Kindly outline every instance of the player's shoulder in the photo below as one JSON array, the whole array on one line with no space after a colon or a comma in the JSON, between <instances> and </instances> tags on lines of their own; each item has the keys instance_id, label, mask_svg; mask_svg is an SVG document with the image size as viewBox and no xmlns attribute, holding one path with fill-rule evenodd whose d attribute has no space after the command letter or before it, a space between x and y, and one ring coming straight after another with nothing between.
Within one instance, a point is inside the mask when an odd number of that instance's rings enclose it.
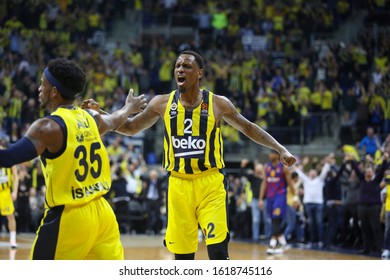
<instances>
[{"instance_id":1,"label":"player's shoulder","mask_svg":"<svg viewBox=\"0 0 390 280\"><path fill-rule=\"evenodd\" d=\"M145 112L155 112L162 116L164 113L170 97L170 94L158 94L160 95L156 95L152 98L150 100L145 110Z\"/></svg>"},{"instance_id":2,"label":"player's shoulder","mask_svg":"<svg viewBox=\"0 0 390 280\"><path fill-rule=\"evenodd\" d=\"M51 138L54 135L59 135L62 133L62 129L59 123L57 122L49 116L45 117L35 120L28 129L26 133L26 135L32 137L32 138L47 139Z\"/></svg>"},{"instance_id":3,"label":"player's shoulder","mask_svg":"<svg viewBox=\"0 0 390 280\"><path fill-rule=\"evenodd\" d=\"M157 95L153 96L148 103L148 107L156 108L160 107L164 107L167 104L170 97L170 94L161 94Z\"/></svg>"},{"instance_id":4,"label":"player's shoulder","mask_svg":"<svg viewBox=\"0 0 390 280\"><path fill-rule=\"evenodd\" d=\"M224 103L229 103L231 102L226 96L219 94L211 92L210 93L212 96L213 102Z\"/></svg>"},{"instance_id":5,"label":"player's shoulder","mask_svg":"<svg viewBox=\"0 0 390 280\"><path fill-rule=\"evenodd\" d=\"M214 106L212 106L222 113L225 114L230 112L231 113L236 112L236 109L234 105L231 101L230 99L225 96L218 94L213 94L213 96L212 98Z\"/></svg>"},{"instance_id":6,"label":"player's shoulder","mask_svg":"<svg viewBox=\"0 0 390 280\"><path fill-rule=\"evenodd\" d=\"M152 101L157 102L161 102L165 100L166 101L170 98L171 94L172 93L167 93L169 94L162 94L156 95L151 99L151 103Z\"/></svg>"},{"instance_id":7,"label":"player's shoulder","mask_svg":"<svg viewBox=\"0 0 390 280\"><path fill-rule=\"evenodd\" d=\"M41 118L34 121L31 126L30 129L36 130L40 132L49 132L60 128L59 122L54 119L59 117L46 116L46 117Z\"/></svg>"}]
</instances>

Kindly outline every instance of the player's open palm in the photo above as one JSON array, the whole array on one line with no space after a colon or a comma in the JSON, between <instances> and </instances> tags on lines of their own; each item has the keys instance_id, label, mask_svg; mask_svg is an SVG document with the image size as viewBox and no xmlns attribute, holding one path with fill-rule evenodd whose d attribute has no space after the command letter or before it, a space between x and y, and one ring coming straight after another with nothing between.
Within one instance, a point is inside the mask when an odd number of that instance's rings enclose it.
<instances>
[{"instance_id":1,"label":"player's open palm","mask_svg":"<svg viewBox=\"0 0 390 280\"><path fill-rule=\"evenodd\" d=\"M144 94L138 96L134 96L134 92L133 89L130 89L125 102L125 106L129 106L127 108L129 113L132 114L140 112L146 107L147 103L147 101Z\"/></svg>"}]
</instances>

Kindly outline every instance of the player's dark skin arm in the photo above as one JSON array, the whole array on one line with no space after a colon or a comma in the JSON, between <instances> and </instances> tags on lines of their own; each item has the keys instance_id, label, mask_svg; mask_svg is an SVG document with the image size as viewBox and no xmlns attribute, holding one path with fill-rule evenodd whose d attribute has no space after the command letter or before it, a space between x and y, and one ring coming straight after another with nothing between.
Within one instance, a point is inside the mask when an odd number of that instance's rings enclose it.
<instances>
[{"instance_id":1,"label":"player's dark skin arm","mask_svg":"<svg viewBox=\"0 0 390 280\"><path fill-rule=\"evenodd\" d=\"M40 155L47 149L49 152L54 153L58 152L61 148L63 144L63 133L61 128L58 123L48 118L43 118L35 121L30 127L26 133L26 137L34 144L37 154ZM121 125L127 120L127 116L131 113L141 112L146 105L146 100L142 94L142 96L134 97L132 91L130 91L126 99L126 103L121 109L110 115L101 115L94 111L90 110L89 113L91 113L96 120L100 134L103 135Z\"/></svg>"},{"instance_id":2,"label":"player's dark skin arm","mask_svg":"<svg viewBox=\"0 0 390 280\"><path fill-rule=\"evenodd\" d=\"M119 128L115 131L125 135L131 136L135 134L154 125L159 119L159 118L163 118L164 112L165 112L165 108L169 98L168 93L163 95L159 95L155 97L149 102L144 111L131 118L128 118L126 122Z\"/></svg>"},{"instance_id":3,"label":"player's dark skin arm","mask_svg":"<svg viewBox=\"0 0 390 280\"><path fill-rule=\"evenodd\" d=\"M281 162L286 165L290 166L294 164L296 160L287 150L287 149L278 142L267 132L255 124L246 119L239 113L230 100L225 97L217 95L214 95L213 108L217 124L218 126L222 118L229 124L244 134L249 138L255 142L275 150L279 152ZM144 111L132 118L127 119L123 125L115 130L116 132L130 136L150 127L156 123L160 117L163 118L163 117L169 97L168 93L164 95L158 95L152 99L146 107ZM91 108L104 114L106 113L101 111L98 103L92 99L84 103L83 108Z\"/></svg>"},{"instance_id":4,"label":"player's dark skin arm","mask_svg":"<svg viewBox=\"0 0 390 280\"><path fill-rule=\"evenodd\" d=\"M125 122L120 126L115 129L116 132L124 135L131 136L137 134L137 133L154 125L158 121L160 117L163 118L165 108L169 98L168 93L163 95L158 95L151 100L143 111L131 118L127 118ZM102 116L110 114L100 109L100 105L94 99L90 99L83 102L82 108L88 108L92 109L97 112L99 112Z\"/></svg>"},{"instance_id":5,"label":"player's dark skin arm","mask_svg":"<svg viewBox=\"0 0 390 280\"><path fill-rule=\"evenodd\" d=\"M60 150L63 144L63 134L62 130L59 125L59 124L52 120L47 118L43 118L35 121L29 128L26 133L26 137L29 138L35 147L37 155L41 155L46 149L51 153L55 153Z\"/></svg>"},{"instance_id":6,"label":"player's dark skin arm","mask_svg":"<svg viewBox=\"0 0 390 280\"><path fill-rule=\"evenodd\" d=\"M125 104L122 108L112 113L112 114L102 115L97 112L93 110L87 110L95 119L97 123L100 135L103 135L108 132L116 129L122 126L127 120L129 115L132 114L142 112L147 105L146 99L144 95L136 96L133 95L133 91L134 90L130 89L126 99Z\"/></svg>"}]
</instances>

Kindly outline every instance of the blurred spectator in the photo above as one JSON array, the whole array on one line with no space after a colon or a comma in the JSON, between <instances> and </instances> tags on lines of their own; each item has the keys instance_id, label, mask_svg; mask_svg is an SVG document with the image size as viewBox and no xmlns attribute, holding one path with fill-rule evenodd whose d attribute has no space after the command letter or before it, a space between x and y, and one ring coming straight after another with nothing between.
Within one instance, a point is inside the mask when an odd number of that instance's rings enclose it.
<instances>
[{"instance_id":1,"label":"blurred spectator","mask_svg":"<svg viewBox=\"0 0 390 280\"><path fill-rule=\"evenodd\" d=\"M129 209L129 201L131 200L130 195L127 191L127 181L123 175L123 171L120 165L114 162L111 166L112 179L111 188L104 196L106 198L113 208L119 225L120 231L124 233L128 232L130 230L127 216L130 216Z\"/></svg>"},{"instance_id":2,"label":"blurred spectator","mask_svg":"<svg viewBox=\"0 0 390 280\"><path fill-rule=\"evenodd\" d=\"M29 98L25 103L22 110L22 120L24 124L30 124L39 117L39 112L36 99L32 98Z\"/></svg>"},{"instance_id":3,"label":"blurred spectator","mask_svg":"<svg viewBox=\"0 0 390 280\"><path fill-rule=\"evenodd\" d=\"M383 191L385 197L383 202L384 206L384 222L385 226L384 235L383 250L381 255L382 259L389 259L390 257L390 169L387 169L383 182L381 182L381 186L384 190L384 193Z\"/></svg>"},{"instance_id":4,"label":"blurred spectator","mask_svg":"<svg viewBox=\"0 0 390 280\"><path fill-rule=\"evenodd\" d=\"M0 188L2 204L0 210L1 216L5 216L7 219L7 228L9 232L9 239L10 243L9 245L12 250L17 248L16 238L17 228L17 224L16 217L17 213L15 210L15 204L17 200L18 195L19 179L19 173L18 168L16 165L9 168L0 168ZM5 139L1 139L0 145L0 149L5 149L8 144Z\"/></svg>"},{"instance_id":5,"label":"blurred spectator","mask_svg":"<svg viewBox=\"0 0 390 280\"><path fill-rule=\"evenodd\" d=\"M122 141L122 136L120 135L116 135L115 137L108 146L107 149L108 154L111 161L116 162L124 155L125 151Z\"/></svg>"},{"instance_id":6,"label":"blurred spectator","mask_svg":"<svg viewBox=\"0 0 390 280\"><path fill-rule=\"evenodd\" d=\"M314 247L318 247L322 248L324 245L324 206L323 189L325 185L325 180L326 176L330 169L330 164L331 158L328 154L328 156L324 158L324 162L320 175L314 165L309 171L307 176L300 168L296 167L294 169L295 172L297 172L302 181L304 194L303 197L303 201L306 214L308 219L309 231L309 235L310 245Z\"/></svg>"},{"instance_id":7,"label":"blurred spectator","mask_svg":"<svg viewBox=\"0 0 390 280\"><path fill-rule=\"evenodd\" d=\"M252 225L251 224L252 232L252 241L256 242L259 241L260 235L261 234L260 227L261 223L265 224L263 225L265 236L270 237L270 220L264 209L260 209L258 204L259 201L260 187L264 178L264 168L262 164L256 161L253 162L253 168L249 168L249 160L243 159L240 166L241 170L240 175L247 177L248 181L249 181L252 194L251 203L250 207L251 211ZM262 217L264 217L262 222Z\"/></svg>"},{"instance_id":8,"label":"blurred spectator","mask_svg":"<svg viewBox=\"0 0 390 280\"><path fill-rule=\"evenodd\" d=\"M358 212L358 216L361 223L361 227L363 239L363 248L361 251L362 254L375 253L379 253L382 248L383 240L383 234L380 222L381 203L380 190L381 192L380 183L384 177L384 173L387 167L388 154L384 152L383 159L383 163L376 169L371 165L364 166L363 171L359 168L355 160L353 160L349 157L348 159L351 163L354 170L359 180L360 186L360 190Z\"/></svg>"},{"instance_id":9,"label":"blurred spectator","mask_svg":"<svg viewBox=\"0 0 390 280\"><path fill-rule=\"evenodd\" d=\"M382 132L385 135L390 133L390 91L388 90L384 93L385 101L385 105L384 116Z\"/></svg>"},{"instance_id":10,"label":"blurred spectator","mask_svg":"<svg viewBox=\"0 0 390 280\"><path fill-rule=\"evenodd\" d=\"M229 225L228 225L231 238L233 238L235 233L234 222L236 212L236 208L235 185L235 176L232 172L227 174L228 185L229 187L227 191L228 208L229 218Z\"/></svg>"},{"instance_id":11,"label":"blurred spectator","mask_svg":"<svg viewBox=\"0 0 390 280\"><path fill-rule=\"evenodd\" d=\"M355 127L355 120L352 119L350 112L346 111L344 111L340 119L340 123L339 140L341 144L348 144L350 145L354 143Z\"/></svg>"},{"instance_id":12,"label":"blurred spectator","mask_svg":"<svg viewBox=\"0 0 390 280\"><path fill-rule=\"evenodd\" d=\"M237 239L244 239L252 237L251 230L252 225L251 222L251 207L250 200L251 202L252 193L250 189L250 184L246 177L241 177L242 185L243 187L238 190L235 201L236 205L236 209L234 221L234 237Z\"/></svg>"},{"instance_id":13,"label":"blurred spectator","mask_svg":"<svg viewBox=\"0 0 390 280\"><path fill-rule=\"evenodd\" d=\"M112 180L111 187L109 191L105 196L108 200L115 198L122 197L126 197L130 198L130 193L128 193L127 189L127 185L128 183L125 177L124 177L122 168L116 164L112 164Z\"/></svg>"},{"instance_id":14,"label":"blurred spectator","mask_svg":"<svg viewBox=\"0 0 390 280\"><path fill-rule=\"evenodd\" d=\"M129 195L131 199L140 199L140 197L139 196L142 190L142 183L139 175L136 174L136 164L130 161L124 161L126 164L126 169L127 170L123 171L126 181L127 181L126 190Z\"/></svg>"},{"instance_id":15,"label":"blurred spectator","mask_svg":"<svg viewBox=\"0 0 390 280\"><path fill-rule=\"evenodd\" d=\"M374 134L374 128L372 127L368 127L366 132L367 134L361 140L358 144L358 149L363 150L364 154L367 154L372 156L373 158L375 155L375 153L379 148L380 150L381 142L377 134Z\"/></svg>"},{"instance_id":16,"label":"blurred spectator","mask_svg":"<svg viewBox=\"0 0 390 280\"><path fill-rule=\"evenodd\" d=\"M343 174L345 169L345 164L343 164L339 167L332 165L325 179L324 194L325 210L325 214L327 222L327 227L325 233L325 246L331 248L336 245L340 244L343 241L342 236L343 217L344 209L344 205L342 199L342 192L340 178Z\"/></svg>"},{"instance_id":17,"label":"blurred spectator","mask_svg":"<svg viewBox=\"0 0 390 280\"><path fill-rule=\"evenodd\" d=\"M16 201L17 223L17 228L19 232L30 232L31 218L31 209L29 201L30 191L32 187L32 183L31 176L29 173L28 167L24 164L18 165L19 173L19 183L18 196Z\"/></svg>"},{"instance_id":18,"label":"blurred spectator","mask_svg":"<svg viewBox=\"0 0 390 280\"><path fill-rule=\"evenodd\" d=\"M29 200L29 204L31 212L31 227L30 229L33 233L37 230L44 213L44 209L45 189L47 188L43 187L41 188L39 192L35 187L31 188L30 189Z\"/></svg>"},{"instance_id":19,"label":"blurred spectator","mask_svg":"<svg viewBox=\"0 0 390 280\"><path fill-rule=\"evenodd\" d=\"M212 17L211 21L211 25L213 30L213 38L214 42L224 37L226 33L226 29L228 25L228 18L227 11L223 8L222 4L217 4L215 10L211 12Z\"/></svg>"},{"instance_id":20,"label":"blurred spectator","mask_svg":"<svg viewBox=\"0 0 390 280\"><path fill-rule=\"evenodd\" d=\"M295 171L291 172L292 182L295 190L295 194L296 194L293 198L292 203L292 207L295 212L296 216L295 223L295 227L292 233L292 238L295 237L295 241L301 244L305 242L306 228L307 221L306 220L306 216L304 212L303 197L304 192L303 191L303 186L302 181L299 177L298 173L297 174ZM289 238L288 231L288 227L286 227L285 232L286 237ZM289 241L290 239L286 240Z\"/></svg>"},{"instance_id":21,"label":"blurred spectator","mask_svg":"<svg viewBox=\"0 0 390 280\"><path fill-rule=\"evenodd\" d=\"M343 240L342 242L344 247L350 247L359 248L362 244L362 235L359 223L358 213L359 197L360 188L359 187L359 181L355 171L352 168L350 164L347 164L343 176L339 179L342 181L344 194L344 212L343 217L342 232Z\"/></svg>"},{"instance_id":22,"label":"blurred spectator","mask_svg":"<svg viewBox=\"0 0 390 280\"><path fill-rule=\"evenodd\" d=\"M159 233L162 228L161 213L161 208L163 201L163 192L165 191L164 178L160 177L158 171L155 169L151 169L147 175L141 176L142 184L142 189L140 197L145 203L145 209L148 216L147 217L146 234L155 234Z\"/></svg>"}]
</instances>

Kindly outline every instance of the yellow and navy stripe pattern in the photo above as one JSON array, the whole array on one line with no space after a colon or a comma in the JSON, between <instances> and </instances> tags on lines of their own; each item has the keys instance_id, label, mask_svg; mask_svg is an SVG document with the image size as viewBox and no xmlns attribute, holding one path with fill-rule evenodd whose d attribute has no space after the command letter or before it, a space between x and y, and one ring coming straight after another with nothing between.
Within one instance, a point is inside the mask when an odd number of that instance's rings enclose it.
<instances>
[{"instance_id":1,"label":"yellow and navy stripe pattern","mask_svg":"<svg viewBox=\"0 0 390 280\"><path fill-rule=\"evenodd\" d=\"M0 168L0 191L1 191L13 188L12 187L13 180L12 179L12 172L11 168Z\"/></svg>"},{"instance_id":2,"label":"yellow and navy stripe pattern","mask_svg":"<svg viewBox=\"0 0 390 280\"><path fill-rule=\"evenodd\" d=\"M225 167L223 156L223 141L220 127L216 122L213 110L213 93L203 89L203 97L202 101L198 107L191 111L184 108L179 99L181 93L177 90L171 92L163 118L165 127L164 136L164 152L163 167L168 171L173 171L183 174L198 174L214 168L221 169Z\"/></svg>"}]
</instances>

